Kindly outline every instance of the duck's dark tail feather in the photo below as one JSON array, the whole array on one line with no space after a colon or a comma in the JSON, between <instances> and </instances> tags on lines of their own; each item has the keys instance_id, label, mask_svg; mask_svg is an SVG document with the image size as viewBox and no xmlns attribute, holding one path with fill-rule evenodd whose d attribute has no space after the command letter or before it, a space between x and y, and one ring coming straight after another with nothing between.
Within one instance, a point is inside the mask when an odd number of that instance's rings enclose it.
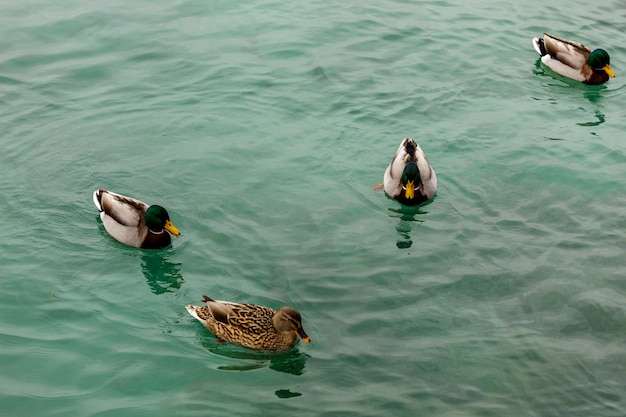
<instances>
[{"instance_id":1,"label":"duck's dark tail feather","mask_svg":"<svg viewBox=\"0 0 626 417\"><path fill-rule=\"evenodd\" d=\"M101 199L101 193L104 191L101 189L97 189L93 194L93 199L94 203L100 212L102 212L103 211Z\"/></svg>"},{"instance_id":2,"label":"duck's dark tail feather","mask_svg":"<svg viewBox=\"0 0 626 417\"><path fill-rule=\"evenodd\" d=\"M533 38L533 44L534 48L540 56L543 56L548 54L547 50L546 50L543 38Z\"/></svg>"}]
</instances>

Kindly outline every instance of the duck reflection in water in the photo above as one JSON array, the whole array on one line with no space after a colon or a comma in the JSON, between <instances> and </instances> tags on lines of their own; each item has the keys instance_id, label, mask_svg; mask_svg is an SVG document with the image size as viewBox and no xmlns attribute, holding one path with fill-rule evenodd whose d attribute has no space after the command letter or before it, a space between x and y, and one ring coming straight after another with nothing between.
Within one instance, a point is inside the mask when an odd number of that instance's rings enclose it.
<instances>
[{"instance_id":1,"label":"duck reflection in water","mask_svg":"<svg viewBox=\"0 0 626 417\"><path fill-rule=\"evenodd\" d=\"M218 369L234 371L246 371L259 369L267 366L273 370L294 375L302 375L304 372L306 361L311 356L306 353L301 352L296 348L286 352L272 353L274 352L264 352L251 350L228 343L221 343L212 337L208 337L201 342L203 346L213 353L232 360L230 364L218 366Z\"/></svg>"},{"instance_id":2,"label":"duck reflection in water","mask_svg":"<svg viewBox=\"0 0 626 417\"><path fill-rule=\"evenodd\" d=\"M582 95L589 101L589 105L582 105L578 107L576 114L581 113L581 121L575 124L580 126L589 127L594 127L602 125L606 122L606 116L602 109L604 108L602 101L606 95L610 92L605 85L594 86L590 86L580 83L572 85L573 81L570 84L566 79L562 85L555 82L545 84L547 89L551 89L550 94L565 94L564 91L571 95L571 90L582 90ZM543 100L554 101L554 97L549 99L540 99ZM563 138L555 138L558 140L566 140ZM551 137L547 139L555 139Z\"/></svg>"},{"instance_id":3,"label":"duck reflection in water","mask_svg":"<svg viewBox=\"0 0 626 417\"><path fill-rule=\"evenodd\" d=\"M606 117L602 109L603 107L602 102L607 95L611 94L611 90L604 84L596 85L589 85L563 77L556 80L548 73L542 65L542 60L538 57L533 69L533 73L547 78L551 81L545 82L545 87L550 90L549 98L533 98L536 100L547 100L551 102L555 101L554 95L564 95L571 96L573 92L580 91L584 97L593 106L588 109L584 106L579 107L578 110L582 111L584 116L588 120L575 123L580 126L595 127L606 123ZM546 137L550 140L565 140L564 138L560 138Z\"/></svg>"},{"instance_id":4,"label":"duck reflection in water","mask_svg":"<svg viewBox=\"0 0 626 417\"><path fill-rule=\"evenodd\" d=\"M142 255L142 270L147 281L153 293L157 295L167 292L171 292L181 287L184 280L181 273L181 263L169 262L167 255L164 251L149 252L145 251Z\"/></svg>"},{"instance_id":5,"label":"duck reflection in water","mask_svg":"<svg viewBox=\"0 0 626 417\"><path fill-rule=\"evenodd\" d=\"M430 201L420 206L415 206L411 207L407 206L403 206L399 208L389 208L390 214L391 217L395 217L399 219L396 229L399 234L399 238L396 243L397 249L407 249L411 247L413 243L411 235L413 224L418 223L423 223L424 221L419 217L428 213L428 211L424 210L424 206L430 204L432 200Z\"/></svg>"}]
</instances>

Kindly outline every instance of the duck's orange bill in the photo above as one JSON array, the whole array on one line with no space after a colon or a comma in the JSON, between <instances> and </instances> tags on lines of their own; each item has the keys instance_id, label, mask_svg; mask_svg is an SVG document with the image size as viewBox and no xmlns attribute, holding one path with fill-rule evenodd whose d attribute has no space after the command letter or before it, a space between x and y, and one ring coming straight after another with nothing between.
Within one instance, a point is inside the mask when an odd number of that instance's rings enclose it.
<instances>
[{"instance_id":1,"label":"duck's orange bill","mask_svg":"<svg viewBox=\"0 0 626 417\"><path fill-rule=\"evenodd\" d=\"M164 227L170 233L176 237L177 237L180 235L180 231L174 226L170 220L167 220Z\"/></svg>"},{"instance_id":2,"label":"duck's orange bill","mask_svg":"<svg viewBox=\"0 0 626 417\"><path fill-rule=\"evenodd\" d=\"M614 72L608 63L603 69L604 69L607 74L611 77L615 77L615 73Z\"/></svg>"},{"instance_id":3,"label":"duck's orange bill","mask_svg":"<svg viewBox=\"0 0 626 417\"><path fill-rule=\"evenodd\" d=\"M305 343L309 343L310 342L310 338L305 332L302 327L300 327L295 331L298 336L300 336Z\"/></svg>"}]
</instances>

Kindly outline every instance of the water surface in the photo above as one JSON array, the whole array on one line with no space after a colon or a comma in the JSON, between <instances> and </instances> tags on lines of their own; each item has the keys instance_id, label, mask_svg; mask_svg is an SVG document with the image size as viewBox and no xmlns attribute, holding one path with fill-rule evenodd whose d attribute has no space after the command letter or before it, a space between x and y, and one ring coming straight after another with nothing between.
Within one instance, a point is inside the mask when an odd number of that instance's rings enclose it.
<instances>
[{"instance_id":1,"label":"water surface","mask_svg":"<svg viewBox=\"0 0 626 417\"><path fill-rule=\"evenodd\" d=\"M224 416L228 415L411 416L623 416L626 408L626 283L624 276L626 160L623 88L626 77L623 3L560 2L550 8L542 2L409 2L388 0L358 3L312 0L285 3L266 0L84 3L27 1L0 3L0 196L2 263L0 270L0 406L6 416ZM183 309L206 294L213 298L298 308L313 342L275 356L221 344ZM169 248L154 252L125 247L105 234L90 196L98 186L165 206L183 235ZM588 87L563 80L541 67L529 40L545 31L609 50L617 77L604 86ZM439 178L438 194L431 203L410 210L373 191L403 137L414 137L426 152Z\"/></svg>"}]
</instances>

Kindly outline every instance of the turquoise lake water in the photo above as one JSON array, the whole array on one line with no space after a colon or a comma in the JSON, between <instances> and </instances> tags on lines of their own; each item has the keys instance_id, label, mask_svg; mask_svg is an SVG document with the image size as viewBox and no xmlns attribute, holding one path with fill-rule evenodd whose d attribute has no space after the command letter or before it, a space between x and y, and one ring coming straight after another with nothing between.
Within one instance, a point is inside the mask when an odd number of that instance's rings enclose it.
<instances>
[{"instance_id":1,"label":"turquoise lake water","mask_svg":"<svg viewBox=\"0 0 626 417\"><path fill-rule=\"evenodd\" d=\"M0 2L0 246L0 407L2 416L533 416L601 417L626 415L626 137L626 29L625 1L590 2L432 1L177 1L94 2L25 0ZM220 343L185 311L185 304L198 303L204 294L216 299L298 308L311 341L282 354L269 354ZM105 234L91 195L99 187L165 206L182 234L167 250L147 251L121 245ZM544 31L608 50L617 78L593 87L566 81L541 66L530 40ZM374 191L402 138L415 137L438 174L438 195L430 202L412 210Z\"/></svg>"}]
</instances>

